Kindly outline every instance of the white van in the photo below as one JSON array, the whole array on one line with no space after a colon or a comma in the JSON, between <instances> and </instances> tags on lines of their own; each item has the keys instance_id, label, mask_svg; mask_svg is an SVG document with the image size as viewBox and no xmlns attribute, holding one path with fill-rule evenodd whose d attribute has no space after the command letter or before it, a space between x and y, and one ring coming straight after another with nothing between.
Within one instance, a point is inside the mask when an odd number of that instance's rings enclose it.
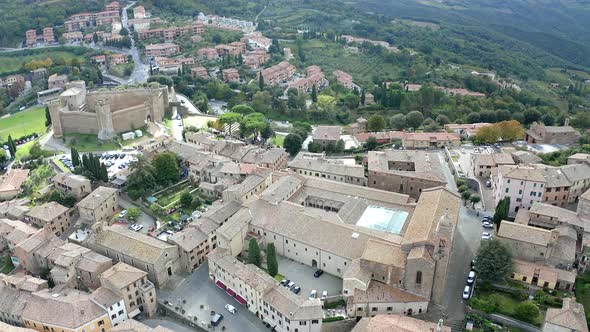
<instances>
[{"instance_id":1,"label":"white van","mask_svg":"<svg viewBox=\"0 0 590 332\"><path fill-rule=\"evenodd\" d=\"M317 297L317 292L316 290L312 290L309 295L309 298L310 300L318 298Z\"/></svg>"}]
</instances>

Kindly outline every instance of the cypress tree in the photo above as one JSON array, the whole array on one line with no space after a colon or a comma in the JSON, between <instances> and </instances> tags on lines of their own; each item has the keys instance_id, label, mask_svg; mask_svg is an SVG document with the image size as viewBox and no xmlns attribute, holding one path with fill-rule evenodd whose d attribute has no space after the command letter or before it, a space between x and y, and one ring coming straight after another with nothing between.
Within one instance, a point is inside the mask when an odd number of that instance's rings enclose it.
<instances>
[{"instance_id":1,"label":"cypress tree","mask_svg":"<svg viewBox=\"0 0 590 332\"><path fill-rule=\"evenodd\" d=\"M51 125L52 123L50 114L48 106L46 106L45 109L45 119L46 117L45 126L47 127Z\"/></svg>"},{"instance_id":2,"label":"cypress tree","mask_svg":"<svg viewBox=\"0 0 590 332\"><path fill-rule=\"evenodd\" d=\"M261 266L261 260L260 249L256 240L256 239L252 238L249 242L248 257L248 263L253 264L259 267Z\"/></svg>"},{"instance_id":3,"label":"cypress tree","mask_svg":"<svg viewBox=\"0 0 590 332\"><path fill-rule=\"evenodd\" d=\"M317 90L316 85L313 85L312 87L311 98L313 102L317 102Z\"/></svg>"},{"instance_id":4,"label":"cypress tree","mask_svg":"<svg viewBox=\"0 0 590 332\"><path fill-rule=\"evenodd\" d=\"M108 176L108 172L107 168L105 164L101 163L100 172L100 177L102 181L106 183L109 179Z\"/></svg>"},{"instance_id":5,"label":"cypress tree","mask_svg":"<svg viewBox=\"0 0 590 332\"><path fill-rule=\"evenodd\" d=\"M83 169L88 170L89 170L89 163L88 156L87 154L83 154L82 159L82 163L81 165Z\"/></svg>"},{"instance_id":6,"label":"cypress tree","mask_svg":"<svg viewBox=\"0 0 590 332\"><path fill-rule=\"evenodd\" d=\"M364 88L361 93L360 100L360 102L364 107L365 103L365 93Z\"/></svg>"},{"instance_id":7,"label":"cypress tree","mask_svg":"<svg viewBox=\"0 0 590 332\"><path fill-rule=\"evenodd\" d=\"M75 147L72 147L71 150L71 160L74 167L76 167L80 166L81 160L80 162L80 157Z\"/></svg>"},{"instance_id":8,"label":"cypress tree","mask_svg":"<svg viewBox=\"0 0 590 332\"><path fill-rule=\"evenodd\" d=\"M14 159L16 154L16 146L10 134L8 137L8 148L12 158Z\"/></svg>"},{"instance_id":9,"label":"cypress tree","mask_svg":"<svg viewBox=\"0 0 590 332\"><path fill-rule=\"evenodd\" d=\"M267 246L267 270L269 274L273 277L278 273L278 265L274 243L269 243Z\"/></svg>"},{"instance_id":10,"label":"cypress tree","mask_svg":"<svg viewBox=\"0 0 590 332\"><path fill-rule=\"evenodd\" d=\"M263 90L264 89L264 85L265 85L263 76L260 73L259 78L259 86L260 90Z\"/></svg>"}]
</instances>

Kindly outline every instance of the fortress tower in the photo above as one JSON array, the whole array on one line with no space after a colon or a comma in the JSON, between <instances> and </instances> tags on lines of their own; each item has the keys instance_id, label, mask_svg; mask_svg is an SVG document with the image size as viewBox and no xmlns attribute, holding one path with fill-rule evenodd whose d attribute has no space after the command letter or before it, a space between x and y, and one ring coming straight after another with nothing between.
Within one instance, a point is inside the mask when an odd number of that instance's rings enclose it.
<instances>
[{"instance_id":1,"label":"fortress tower","mask_svg":"<svg viewBox=\"0 0 590 332\"><path fill-rule=\"evenodd\" d=\"M60 108L61 108L59 99L55 99L48 102L48 106L51 119L52 123L52 127L54 132L54 137L59 138L63 137L63 130L60 115Z\"/></svg>"},{"instance_id":2,"label":"fortress tower","mask_svg":"<svg viewBox=\"0 0 590 332\"><path fill-rule=\"evenodd\" d=\"M110 102L109 97L105 97L96 101L96 112L98 120L99 131L98 132L98 138L101 140L108 140L116 137L116 134L113 125L112 115L110 107Z\"/></svg>"}]
</instances>

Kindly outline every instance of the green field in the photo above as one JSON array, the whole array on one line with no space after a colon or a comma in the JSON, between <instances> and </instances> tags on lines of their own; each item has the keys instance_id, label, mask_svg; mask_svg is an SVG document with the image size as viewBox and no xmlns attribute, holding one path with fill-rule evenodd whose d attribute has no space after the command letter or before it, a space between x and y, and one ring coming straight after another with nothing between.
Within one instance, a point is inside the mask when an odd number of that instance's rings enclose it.
<instances>
[{"instance_id":1,"label":"green field","mask_svg":"<svg viewBox=\"0 0 590 332\"><path fill-rule=\"evenodd\" d=\"M340 44L316 40L309 40L303 43L306 57L305 66L314 64L320 66L329 78L333 71L338 69L346 72L352 75L355 82L366 87L373 86L373 76L377 73L381 80L396 80L400 78L400 68L392 64L386 63L379 59L378 57L363 53L353 53L345 51Z\"/></svg>"},{"instance_id":2,"label":"green field","mask_svg":"<svg viewBox=\"0 0 590 332\"><path fill-rule=\"evenodd\" d=\"M64 135L68 146L75 146L78 152L86 152L105 151L116 150L120 149L120 145L115 142L111 141L107 141L103 142L98 140L97 135L91 134L77 134L69 133Z\"/></svg>"},{"instance_id":3,"label":"green field","mask_svg":"<svg viewBox=\"0 0 590 332\"><path fill-rule=\"evenodd\" d=\"M41 135L45 132L45 114L44 107L38 107L16 113L7 117L0 118L0 142L7 140L9 135L16 139L17 138L34 133Z\"/></svg>"},{"instance_id":4,"label":"green field","mask_svg":"<svg viewBox=\"0 0 590 332\"><path fill-rule=\"evenodd\" d=\"M271 138L270 142L271 144L276 146L281 147L283 146L284 140L286 136L278 134L275 135L275 136Z\"/></svg>"},{"instance_id":5,"label":"green field","mask_svg":"<svg viewBox=\"0 0 590 332\"><path fill-rule=\"evenodd\" d=\"M57 59L62 58L69 62L69 61L75 57L77 57L79 61L83 63L85 60L84 56L77 56L71 52L63 51L49 51L42 53L22 56L17 53L8 53L0 54L0 75L6 73L13 73L19 69L20 69L22 64L34 60L44 60L48 58Z\"/></svg>"}]
</instances>

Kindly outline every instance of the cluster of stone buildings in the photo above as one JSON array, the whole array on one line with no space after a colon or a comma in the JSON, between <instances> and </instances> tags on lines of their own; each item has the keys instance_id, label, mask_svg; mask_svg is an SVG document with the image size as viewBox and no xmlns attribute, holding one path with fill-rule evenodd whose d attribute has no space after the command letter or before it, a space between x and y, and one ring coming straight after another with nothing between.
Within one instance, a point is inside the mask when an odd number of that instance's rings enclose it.
<instances>
[{"instance_id":1,"label":"cluster of stone buildings","mask_svg":"<svg viewBox=\"0 0 590 332\"><path fill-rule=\"evenodd\" d=\"M105 10L100 12L94 13L81 13L70 16L64 23L66 30L70 32L72 31L76 31L91 27L107 25L110 25L115 22L120 22L120 6L109 4L105 6Z\"/></svg>"},{"instance_id":2,"label":"cluster of stone buildings","mask_svg":"<svg viewBox=\"0 0 590 332\"><path fill-rule=\"evenodd\" d=\"M292 88L297 90L300 92L311 92L314 86L319 90L328 85L329 83L320 67L316 65L313 65L306 68L306 76L289 82L286 87L290 89Z\"/></svg>"},{"instance_id":3,"label":"cluster of stone buildings","mask_svg":"<svg viewBox=\"0 0 590 332\"><path fill-rule=\"evenodd\" d=\"M530 209L536 201L565 208L569 203L575 203L582 194L590 188L590 166L586 164L574 164L555 167L539 164L520 165L500 164L492 170L492 188L496 204L505 197L510 197L510 214L514 216L520 209Z\"/></svg>"},{"instance_id":4,"label":"cluster of stone buildings","mask_svg":"<svg viewBox=\"0 0 590 332\"><path fill-rule=\"evenodd\" d=\"M156 38L160 38L166 41L172 41L177 38L183 36L187 35L189 36L202 35L204 31L204 25L200 22L196 22L183 26L175 26L167 28L149 29L140 29L137 33L140 39Z\"/></svg>"},{"instance_id":5,"label":"cluster of stone buildings","mask_svg":"<svg viewBox=\"0 0 590 332\"><path fill-rule=\"evenodd\" d=\"M387 42L383 41L377 41L364 38L356 37L348 35L344 35L340 37L348 44L355 43L360 44L367 43L375 46L379 46L383 47L389 51L397 53L400 50L396 47L391 45Z\"/></svg>"},{"instance_id":6,"label":"cluster of stone buildings","mask_svg":"<svg viewBox=\"0 0 590 332\"><path fill-rule=\"evenodd\" d=\"M286 61L283 61L278 64L264 69L259 72L259 76L262 76L264 83L270 85L276 85L287 82L292 78L296 71L296 67Z\"/></svg>"},{"instance_id":7,"label":"cluster of stone buildings","mask_svg":"<svg viewBox=\"0 0 590 332\"><path fill-rule=\"evenodd\" d=\"M233 43L217 45L215 47L201 48L197 50L197 56L201 59L210 61L217 60L223 57L228 56L240 56L246 52L246 44L242 42L231 42Z\"/></svg>"},{"instance_id":8,"label":"cluster of stone buildings","mask_svg":"<svg viewBox=\"0 0 590 332\"><path fill-rule=\"evenodd\" d=\"M233 18L223 17L216 15L206 15L202 13L198 13L197 20L202 23L209 26L221 29L236 31L241 31L245 33L254 33L256 26L253 22L249 21L241 20Z\"/></svg>"},{"instance_id":9,"label":"cluster of stone buildings","mask_svg":"<svg viewBox=\"0 0 590 332\"><path fill-rule=\"evenodd\" d=\"M150 58L161 57L170 57L180 52L180 47L173 43L162 43L158 44L151 44L145 46L145 55Z\"/></svg>"},{"instance_id":10,"label":"cluster of stone buildings","mask_svg":"<svg viewBox=\"0 0 590 332\"><path fill-rule=\"evenodd\" d=\"M41 42L46 44L50 44L56 42L56 39L54 33L53 27L46 27L42 29L42 34L37 34L37 30L32 29L25 32L25 42L27 47L32 47L36 45Z\"/></svg>"},{"instance_id":11,"label":"cluster of stone buildings","mask_svg":"<svg viewBox=\"0 0 590 332\"><path fill-rule=\"evenodd\" d=\"M338 83L347 88L352 90L356 85L353 82L353 80L352 75L340 70L336 70L332 73L337 82Z\"/></svg>"},{"instance_id":12,"label":"cluster of stone buildings","mask_svg":"<svg viewBox=\"0 0 590 332\"><path fill-rule=\"evenodd\" d=\"M170 58L157 56L155 59L156 68L160 73L175 74L185 66L191 66L195 63L193 57L174 58Z\"/></svg>"}]
</instances>

